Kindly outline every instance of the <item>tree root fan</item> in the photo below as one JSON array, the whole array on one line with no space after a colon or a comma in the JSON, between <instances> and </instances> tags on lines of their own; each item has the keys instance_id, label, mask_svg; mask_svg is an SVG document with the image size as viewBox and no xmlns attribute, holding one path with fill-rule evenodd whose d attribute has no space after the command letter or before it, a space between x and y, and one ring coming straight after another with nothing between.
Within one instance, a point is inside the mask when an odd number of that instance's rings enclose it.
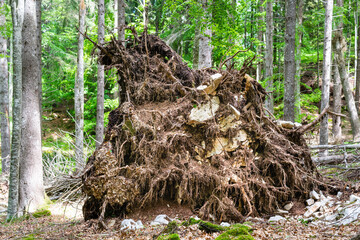
<instances>
[{"instance_id":1,"label":"tree root fan","mask_svg":"<svg viewBox=\"0 0 360 240\"><path fill-rule=\"evenodd\" d=\"M192 70L182 62L181 57L160 39L151 35L137 36L135 32L132 39L127 41L125 48L121 43L114 40L100 47L100 61L108 68L116 68L119 76L124 102L109 115L109 122L104 141L89 159L83 177L83 190L88 196L83 208L85 219L112 216L123 216L129 213L167 201L187 206L202 218L223 221L241 221L243 216L270 213L283 206L287 201L301 198L306 199L310 191L322 184L311 158L301 132L280 127L266 113L262 104L266 95L264 89L246 73L251 62L246 62L240 71L232 69L216 71L212 69Z\"/></svg>"}]
</instances>

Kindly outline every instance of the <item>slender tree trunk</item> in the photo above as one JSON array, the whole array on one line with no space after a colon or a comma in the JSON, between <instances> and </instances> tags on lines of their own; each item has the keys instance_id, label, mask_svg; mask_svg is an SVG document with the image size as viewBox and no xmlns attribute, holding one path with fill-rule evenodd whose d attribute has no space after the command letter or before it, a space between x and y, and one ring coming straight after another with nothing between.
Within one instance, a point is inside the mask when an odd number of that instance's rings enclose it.
<instances>
[{"instance_id":1,"label":"slender tree trunk","mask_svg":"<svg viewBox=\"0 0 360 240\"><path fill-rule=\"evenodd\" d=\"M200 28L197 24L197 26L195 26L195 36L194 40L193 55L193 69L199 69L199 42L200 32Z\"/></svg>"},{"instance_id":2,"label":"slender tree trunk","mask_svg":"<svg viewBox=\"0 0 360 240\"><path fill-rule=\"evenodd\" d=\"M342 88L338 65L335 60L333 66L334 79L333 96L333 111L336 113L341 113L341 100ZM341 124L341 117L339 116L335 116L334 114L333 119L333 125L332 130L334 138L335 143L341 143L342 139ZM343 21L341 17L340 17L338 25L339 26L336 26L337 31L342 35L343 23ZM337 2L336 2L339 7L343 7L343 1L341 0L337 0ZM341 10L340 16L342 16L343 12Z\"/></svg>"},{"instance_id":3,"label":"slender tree trunk","mask_svg":"<svg viewBox=\"0 0 360 240\"><path fill-rule=\"evenodd\" d=\"M355 4L354 15L355 25L354 29L355 35L355 44L354 48L355 54L355 78L353 79L357 79L357 59L358 53L357 55L358 44L357 40L358 32L358 24L359 26L358 19L358 1L356 1ZM359 102L356 98L355 101L357 103ZM356 104L357 108L358 108L358 103L357 106Z\"/></svg>"},{"instance_id":4,"label":"slender tree trunk","mask_svg":"<svg viewBox=\"0 0 360 240\"><path fill-rule=\"evenodd\" d=\"M295 64L295 50L296 16L296 0L287 0L286 3L286 22L285 41L284 64L285 71L284 72L285 85L284 88L284 120L290 121L294 122L295 118L295 73L296 69Z\"/></svg>"},{"instance_id":5,"label":"slender tree trunk","mask_svg":"<svg viewBox=\"0 0 360 240\"><path fill-rule=\"evenodd\" d=\"M11 220L12 218L17 216L18 212L19 186L19 162L21 151L21 139L22 109L21 105L22 101L22 34L22 29L24 17L24 0L19 0L17 1L11 1L11 5L13 26L13 116L13 125L11 143L10 177L8 203L7 220Z\"/></svg>"},{"instance_id":6,"label":"slender tree trunk","mask_svg":"<svg viewBox=\"0 0 360 240\"><path fill-rule=\"evenodd\" d=\"M329 103L329 89L330 91L329 85L330 81L331 61L331 38L332 30L333 8L333 0L328 0L326 5L325 18L325 31L324 35L323 70L322 84L321 107L321 111L328 107ZM325 114L321 121L320 130L320 145L324 145L328 144L328 114Z\"/></svg>"},{"instance_id":7,"label":"slender tree trunk","mask_svg":"<svg viewBox=\"0 0 360 240\"><path fill-rule=\"evenodd\" d=\"M98 62L97 84L97 111L96 134L96 148L98 148L99 147L103 140L104 130L104 66L99 63ZM104 31L105 25L105 11L104 0L98 0L98 42L101 46L104 42L105 30Z\"/></svg>"},{"instance_id":8,"label":"slender tree trunk","mask_svg":"<svg viewBox=\"0 0 360 240\"><path fill-rule=\"evenodd\" d=\"M0 33L0 113L1 135L1 149L2 169L2 173L8 174L10 169L10 133L9 110L9 80L7 56L8 55L7 50L7 38L4 31ZM6 17L5 19L4 11L0 11L0 29L4 29L6 22ZM0 0L0 9L3 9L5 5L5 0Z\"/></svg>"},{"instance_id":9,"label":"slender tree trunk","mask_svg":"<svg viewBox=\"0 0 360 240\"><path fill-rule=\"evenodd\" d=\"M125 1L123 0L117 0L118 14L117 16L118 20L117 19L118 25L118 37L119 41L121 41L124 46L125 36L125 32L124 28L126 23L125 22Z\"/></svg>"},{"instance_id":10,"label":"slender tree trunk","mask_svg":"<svg viewBox=\"0 0 360 240\"><path fill-rule=\"evenodd\" d=\"M38 65L40 69L39 76L38 81L39 79L38 87L39 85L39 94L40 116L42 116L42 58L42 48L41 44L42 42L41 23L41 17L42 13L41 10L41 6L42 0L36 0L36 8L37 28L37 49L36 47L37 53L36 51L37 57ZM42 129L42 117L40 117L41 128L39 129Z\"/></svg>"},{"instance_id":11,"label":"slender tree trunk","mask_svg":"<svg viewBox=\"0 0 360 240\"><path fill-rule=\"evenodd\" d=\"M341 113L341 106L342 108L341 101L341 96L342 90L341 81L337 64L335 63L333 67L334 78L333 97L333 111L336 113ZM342 140L341 119L341 118L342 117L333 115L333 122L332 131L334 138L335 143L339 144Z\"/></svg>"},{"instance_id":12,"label":"slender tree trunk","mask_svg":"<svg viewBox=\"0 0 360 240\"><path fill-rule=\"evenodd\" d=\"M41 138L41 124L40 122L41 116L39 92L40 88L41 66L38 60L38 34L37 23L36 2L32 0L25 0L24 17L22 36L23 49L22 56L22 119L21 156L19 168L19 210L21 215L27 211L31 212L35 211L38 207L44 203L43 168L42 161Z\"/></svg>"},{"instance_id":13,"label":"slender tree trunk","mask_svg":"<svg viewBox=\"0 0 360 240\"><path fill-rule=\"evenodd\" d=\"M272 94L273 88L273 33L274 29L273 24L273 2L272 0L268 0L266 3L266 40L265 61L265 74L266 86L266 90L268 93L268 95L265 102L266 107L272 114L273 112L273 92Z\"/></svg>"},{"instance_id":14,"label":"slender tree trunk","mask_svg":"<svg viewBox=\"0 0 360 240\"><path fill-rule=\"evenodd\" d=\"M125 19L125 9L126 5L125 4L125 0L117 0L118 4L118 16L117 14L118 22L118 38L121 43L125 46L125 30L124 28L126 24ZM126 89L125 82L121 79L118 80L119 88L119 105L126 101Z\"/></svg>"},{"instance_id":15,"label":"slender tree trunk","mask_svg":"<svg viewBox=\"0 0 360 240\"><path fill-rule=\"evenodd\" d=\"M78 44L77 69L77 75L75 81L75 142L75 157L77 165L77 170L79 170L85 162L84 157L84 136L83 132L84 128L84 71L84 39L83 35L79 33ZM79 31L83 33L85 32L85 4L84 0L80 0L79 11Z\"/></svg>"},{"instance_id":16,"label":"slender tree trunk","mask_svg":"<svg viewBox=\"0 0 360 240\"><path fill-rule=\"evenodd\" d=\"M358 16L358 26L357 24L358 29L357 34L358 34L357 39L357 57L356 80L356 98L355 96L356 102L356 108L359 109L360 99L360 13Z\"/></svg>"},{"instance_id":17,"label":"slender tree trunk","mask_svg":"<svg viewBox=\"0 0 360 240\"><path fill-rule=\"evenodd\" d=\"M201 33L199 36L199 69L206 68L208 68L212 66L212 53L211 40L212 32L209 26L209 21L206 21L203 25L206 27L203 29L201 29ZM208 14L208 0L202 0L202 5L203 11L205 15ZM210 19L205 16L204 17L206 19Z\"/></svg>"},{"instance_id":18,"label":"slender tree trunk","mask_svg":"<svg viewBox=\"0 0 360 240\"><path fill-rule=\"evenodd\" d=\"M298 119L300 114L301 114L300 92L301 72L301 49L303 32L302 27L303 29L303 12L304 0L298 0L297 19L297 23L298 25L297 30L298 36L298 40L296 48L296 67L295 96L295 119Z\"/></svg>"},{"instance_id":19,"label":"slender tree trunk","mask_svg":"<svg viewBox=\"0 0 360 240\"><path fill-rule=\"evenodd\" d=\"M258 28L259 28L258 32L258 36L257 36L259 43L257 47L257 57L258 55L259 59L262 54L262 45L261 45L263 42L263 31L262 27L264 22L264 20L263 16L259 16L261 17L258 17ZM259 83L260 80L262 80L262 68L263 64L261 61L257 63L256 75L256 79ZM262 13L264 12L264 9L262 5L263 4L263 0L259 0L259 12Z\"/></svg>"},{"instance_id":20,"label":"slender tree trunk","mask_svg":"<svg viewBox=\"0 0 360 240\"><path fill-rule=\"evenodd\" d=\"M348 109L350 115L350 119L352 130L354 141L360 141L360 124L359 119L352 92L348 79L348 75L346 71L345 59L344 58L344 53L346 50L346 42L343 36L340 31L336 31L334 35L333 43L334 53L334 58L338 66L343 89Z\"/></svg>"}]
</instances>

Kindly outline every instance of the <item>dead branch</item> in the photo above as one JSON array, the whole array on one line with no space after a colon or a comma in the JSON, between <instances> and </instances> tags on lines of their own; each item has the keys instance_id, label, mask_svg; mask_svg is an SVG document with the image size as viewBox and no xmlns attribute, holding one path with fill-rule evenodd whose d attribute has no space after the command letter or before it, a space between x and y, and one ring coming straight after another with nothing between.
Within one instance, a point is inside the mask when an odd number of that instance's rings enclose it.
<instances>
[{"instance_id":1,"label":"dead branch","mask_svg":"<svg viewBox=\"0 0 360 240\"><path fill-rule=\"evenodd\" d=\"M328 111L329 107L326 107L314 121L306 125L300 127L295 130L295 131L300 133L304 133L310 129L319 122L320 122L322 118Z\"/></svg>"}]
</instances>

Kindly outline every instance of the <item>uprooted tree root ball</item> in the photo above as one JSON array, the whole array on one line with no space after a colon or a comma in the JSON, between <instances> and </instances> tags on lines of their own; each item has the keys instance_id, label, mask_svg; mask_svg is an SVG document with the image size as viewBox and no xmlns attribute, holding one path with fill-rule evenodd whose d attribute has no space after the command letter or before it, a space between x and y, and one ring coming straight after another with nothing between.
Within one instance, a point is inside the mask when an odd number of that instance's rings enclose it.
<instances>
[{"instance_id":1,"label":"uprooted tree root ball","mask_svg":"<svg viewBox=\"0 0 360 240\"><path fill-rule=\"evenodd\" d=\"M243 216L270 213L284 205L289 200L307 198L310 190L320 187L326 187L315 168L301 131L282 129L266 114L262 104L266 94L262 86L245 73L252 62L246 62L240 71L230 69L226 71L209 69L194 71L181 61L181 57L160 39L151 35L137 36L134 31L134 39L126 41L126 47L114 40L103 46L97 46L101 49L100 60L108 69L113 68L117 69L124 102L109 115L109 123L104 141L88 161L83 178L83 190L88 196L83 208L85 219L112 216L122 216L142 208L154 205L164 200L187 206L202 218L223 221L241 221Z\"/></svg>"}]
</instances>

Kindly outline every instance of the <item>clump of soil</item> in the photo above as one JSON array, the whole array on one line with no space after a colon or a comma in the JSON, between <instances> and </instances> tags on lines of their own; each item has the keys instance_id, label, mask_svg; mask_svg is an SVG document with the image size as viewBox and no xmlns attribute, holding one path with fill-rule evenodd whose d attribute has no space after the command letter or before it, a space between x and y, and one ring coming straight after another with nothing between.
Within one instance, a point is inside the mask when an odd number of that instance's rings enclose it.
<instances>
[{"instance_id":1,"label":"clump of soil","mask_svg":"<svg viewBox=\"0 0 360 240\"><path fill-rule=\"evenodd\" d=\"M244 216L270 213L290 200L307 198L310 191L324 185L312 161L301 131L283 129L267 116L262 104L266 95L265 89L245 73L252 63L248 60L240 71L232 69L216 71L212 69L192 70L182 61L180 56L156 36L144 34L138 37L134 31L134 37L126 42L126 47L122 46L120 42L113 40L101 47L100 62L110 68L117 68L124 101L118 108L111 112L104 142L89 159L83 177L83 190L88 196L83 208L85 219L102 218L109 216L124 216L143 208L147 208L162 202L170 202L188 207L202 218L223 221L241 221Z\"/></svg>"}]
</instances>

